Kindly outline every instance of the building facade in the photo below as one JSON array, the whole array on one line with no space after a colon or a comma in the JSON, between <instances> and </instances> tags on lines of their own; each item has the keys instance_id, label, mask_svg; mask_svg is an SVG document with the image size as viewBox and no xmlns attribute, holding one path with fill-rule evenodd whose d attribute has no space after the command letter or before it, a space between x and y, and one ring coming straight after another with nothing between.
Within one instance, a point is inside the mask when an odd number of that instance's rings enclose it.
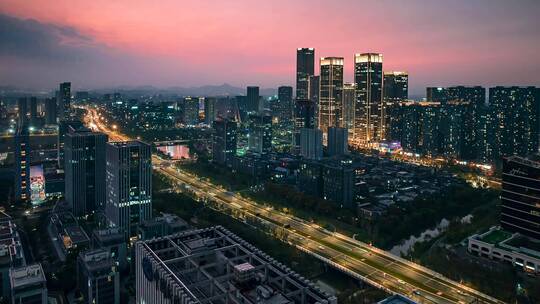
<instances>
[{"instance_id":1,"label":"building facade","mask_svg":"<svg viewBox=\"0 0 540 304\"><path fill-rule=\"evenodd\" d=\"M314 75L314 68L315 50L312 48L298 48L297 51L296 84L296 99L310 99L309 90L309 78Z\"/></svg>"},{"instance_id":2,"label":"building facade","mask_svg":"<svg viewBox=\"0 0 540 304\"><path fill-rule=\"evenodd\" d=\"M326 142L327 137L328 127L341 127L343 124L343 98L342 94L343 88L343 67L344 61L342 57L322 57L320 60L320 86L318 112L318 128L322 130L323 134L323 141Z\"/></svg>"},{"instance_id":3,"label":"building facade","mask_svg":"<svg viewBox=\"0 0 540 304\"><path fill-rule=\"evenodd\" d=\"M106 200L106 215L112 226L123 228L126 237L130 237L134 236L140 223L152 217L152 177L151 146L141 141L127 141L125 142L111 142L107 144L106 151L106 181L107 185Z\"/></svg>"}]
</instances>

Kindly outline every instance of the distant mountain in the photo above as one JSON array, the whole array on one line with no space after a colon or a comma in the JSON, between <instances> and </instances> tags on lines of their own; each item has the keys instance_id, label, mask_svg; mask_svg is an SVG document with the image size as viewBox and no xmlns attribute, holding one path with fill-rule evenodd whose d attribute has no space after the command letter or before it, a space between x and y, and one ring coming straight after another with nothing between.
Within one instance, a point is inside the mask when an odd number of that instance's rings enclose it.
<instances>
[{"instance_id":1,"label":"distant mountain","mask_svg":"<svg viewBox=\"0 0 540 304\"><path fill-rule=\"evenodd\" d=\"M123 86L91 90L91 92L101 94L117 92L129 95L138 94L136 95L155 94L187 96L229 96L246 95L246 88L236 87L229 84L223 84L221 85L208 85L196 87L184 87L176 86L164 88L158 88L151 86L135 86L137 87ZM277 89L273 88L262 88L260 91L260 95L265 96L277 95Z\"/></svg>"},{"instance_id":2,"label":"distant mountain","mask_svg":"<svg viewBox=\"0 0 540 304\"><path fill-rule=\"evenodd\" d=\"M111 94L116 92L124 94L128 96L153 95L156 94L181 96L229 96L246 95L246 88L236 87L229 84L223 84L221 85L208 85L196 87L182 87L178 86L163 88L159 88L151 85L139 86L120 86L95 89L81 89L73 88L73 94L77 91L88 91L95 94ZM54 91L35 90L18 88L14 86L0 86L0 96L51 95ZM260 88L260 96L271 96L277 94L277 89L273 88Z\"/></svg>"}]
</instances>

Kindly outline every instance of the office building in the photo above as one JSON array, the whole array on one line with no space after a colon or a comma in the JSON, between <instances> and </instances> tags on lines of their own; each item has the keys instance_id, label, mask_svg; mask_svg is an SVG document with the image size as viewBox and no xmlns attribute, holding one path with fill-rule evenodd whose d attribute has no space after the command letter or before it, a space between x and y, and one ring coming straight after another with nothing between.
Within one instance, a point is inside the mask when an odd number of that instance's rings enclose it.
<instances>
[{"instance_id":1,"label":"office building","mask_svg":"<svg viewBox=\"0 0 540 304\"><path fill-rule=\"evenodd\" d=\"M206 97L204 100L204 120L205 124L211 126L214 120L216 119L217 115L217 109L218 111L217 104L217 98L213 97Z\"/></svg>"},{"instance_id":2,"label":"office building","mask_svg":"<svg viewBox=\"0 0 540 304\"><path fill-rule=\"evenodd\" d=\"M300 131L299 146L300 144L300 154L303 158L307 159L318 160L322 159L323 154L322 131L318 129L312 128L301 128Z\"/></svg>"},{"instance_id":3,"label":"office building","mask_svg":"<svg viewBox=\"0 0 540 304\"><path fill-rule=\"evenodd\" d=\"M41 265L42 264L33 264L31 265L10 269L11 302L13 304L48 304L47 297L48 295L45 274Z\"/></svg>"},{"instance_id":4,"label":"office building","mask_svg":"<svg viewBox=\"0 0 540 304\"><path fill-rule=\"evenodd\" d=\"M151 146L141 141L127 141L123 142L111 142L106 145L106 184L107 188L106 197L106 215L108 219L113 226L121 228L127 237L135 236L139 224L152 217L152 177Z\"/></svg>"},{"instance_id":5,"label":"office building","mask_svg":"<svg viewBox=\"0 0 540 304\"><path fill-rule=\"evenodd\" d=\"M322 198L332 202L341 208L354 208L358 198L357 192L359 183L358 178L362 175L363 171L359 164L355 163L351 160L346 158L336 158L323 161L322 168Z\"/></svg>"},{"instance_id":6,"label":"office building","mask_svg":"<svg viewBox=\"0 0 540 304\"><path fill-rule=\"evenodd\" d=\"M237 144L237 123L233 121L227 119L223 119L214 121L213 128L214 130L212 138L212 156L213 162L223 165L227 165L231 163L232 159L236 154Z\"/></svg>"},{"instance_id":7,"label":"office building","mask_svg":"<svg viewBox=\"0 0 540 304\"><path fill-rule=\"evenodd\" d=\"M357 87L355 83L345 83L343 89L343 127L347 129L349 133L349 138L354 138L354 129L355 113L356 95Z\"/></svg>"},{"instance_id":8,"label":"office building","mask_svg":"<svg viewBox=\"0 0 540 304\"><path fill-rule=\"evenodd\" d=\"M540 199L540 162L538 158L534 159L529 159L517 156L511 156L503 160L502 188L501 195L501 226L506 230L514 232L540 240L540 207L539 203Z\"/></svg>"},{"instance_id":9,"label":"office building","mask_svg":"<svg viewBox=\"0 0 540 304\"><path fill-rule=\"evenodd\" d=\"M71 83L69 82L64 82L59 85L59 89L57 97L58 113L60 120L64 120L69 118L70 114L71 92Z\"/></svg>"},{"instance_id":10,"label":"office building","mask_svg":"<svg viewBox=\"0 0 540 304\"><path fill-rule=\"evenodd\" d=\"M279 124L283 125L284 124L290 123L293 115L293 88L289 86L280 86L278 89L278 99L274 102L275 106L274 106L272 115L277 118Z\"/></svg>"},{"instance_id":11,"label":"office building","mask_svg":"<svg viewBox=\"0 0 540 304\"><path fill-rule=\"evenodd\" d=\"M199 98L195 97L185 97L183 100L183 123L188 126L194 126L198 124L199 122Z\"/></svg>"},{"instance_id":12,"label":"office building","mask_svg":"<svg viewBox=\"0 0 540 304\"><path fill-rule=\"evenodd\" d=\"M259 87L257 86L248 86L247 89L247 99L246 101L247 105L246 109L248 113L255 113L260 111L261 104L260 103Z\"/></svg>"},{"instance_id":13,"label":"office building","mask_svg":"<svg viewBox=\"0 0 540 304\"><path fill-rule=\"evenodd\" d=\"M152 219L145 221L138 227L139 240L148 240L153 238L162 237L172 234L180 232L191 228L189 224L181 218L173 214L169 214L163 213L159 216L153 217Z\"/></svg>"},{"instance_id":14,"label":"office building","mask_svg":"<svg viewBox=\"0 0 540 304\"><path fill-rule=\"evenodd\" d=\"M250 121L248 137L248 148L251 152L260 153L270 153L272 150L272 117L269 115L250 115L249 118Z\"/></svg>"},{"instance_id":15,"label":"office building","mask_svg":"<svg viewBox=\"0 0 540 304\"><path fill-rule=\"evenodd\" d=\"M318 127L318 116L319 118L318 111L319 100L320 86L320 76L316 76L314 75L309 77L309 90L308 94L309 98L308 99L314 103L315 107L314 119L315 127Z\"/></svg>"},{"instance_id":16,"label":"office building","mask_svg":"<svg viewBox=\"0 0 540 304\"><path fill-rule=\"evenodd\" d=\"M77 284L85 303L90 304L120 304L120 281L118 269L115 261L107 250L99 249L81 252L77 259Z\"/></svg>"},{"instance_id":17,"label":"office building","mask_svg":"<svg viewBox=\"0 0 540 304\"><path fill-rule=\"evenodd\" d=\"M355 54L354 61L354 77L357 88L357 99L355 111L355 118L354 143L359 146L364 147L368 147L371 143L377 142L386 138L385 121L385 110L383 100L383 58L382 54L370 53L364 53L362 54Z\"/></svg>"},{"instance_id":18,"label":"office building","mask_svg":"<svg viewBox=\"0 0 540 304\"><path fill-rule=\"evenodd\" d=\"M492 113L494 127L493 150L494 162L499 163L503 157L514 155L523 156L538 152L538 107L540 100L536 99L536 87L495 87L489 89L489 103Z\"/></svg>"},{"instance_id":19,"label":"office building","mask_svg":"<svg viewBox=\"0 0 540 304\"><path fill-rule=\"evenodd\" d=\"M84 217L90 215L99 210L104 210L106 201L105 184L106 177L105 173L106 163L106 157L105 153L108 136L102 133L97 132L93 132L87 129L72 130L66 134L64 147L65 163L65 198L67 203L71 206L74 216L79 217Z\"/></svg>"},{"instance_id":20,"label":"office building","mask_svg":"<svg viewBox=\"0 0 540 304\"><path fill-rule=\"evenodd\" d=\"M300 304L317 303L337 304L337 299L323 291L310 282L224 228L219 226L204 229L188 231L146 241L141 241L136 244L136 272L136 302L157 304L172 303L219 303L223 302L238 303L296 303Z\"/></svg>"},{"instance_id":21,"label":"office building","mask_svg":"<svg viewBox=\"0 0 540 304\"><path fill-rule=\"evenodd\" d=\"M62 169L64 168L64 151L65 137L69 132L73 132L79 130L85 130L86 128L81 121L69 121L63 120L59 122L58 126L57 145L57 153L58 167Z\"/></svg>"},{"instance_id":22,"label":"office building","mask_svg":"<svg viewBox=\"0 0 540 304\"><path fill-rule=\"evenodd\" d=\"M127 256L128 252L127 246L122 229L118 227L108 227L110 228L100 229L94 230L92 234L92 248L105 250L109 252L111 258L113 258L118 265L120 269L127 269L129 265L128 264Z\"/></svg>"},{"instance_id":23,"label":"office building","mask_svg":"<svg viewBox=\"0 0 540 304\"><path fill-rule=\"evenodd\" d=\"M30 191L31 193L30 184L30 147L28 129L24 124L23 126L19 127L14 137L14 143L15 147L14 156L15 188L15 199L25 201L30 200Z\"/></svg>"},{"instance_id":24,"label":"office building","mask_svg":"<svg viewBox=\"0 0 540 304\"><path fill-rule=\"evenodd\" d=\"M296 84L296 99L310 99L309 90L309 78L314 75L315 50L312 48L297 48Z\"/></svg>"},{"instance_id":25,"label":"office building","mask_svg":"<svg viewBox=\"0 0 540 304\"><path fill-rule=\"evenodd\" d=\"M45 101L45 123L49 125L58 123L57 122L57 106L56 99L54 98L47 98Z\"/></svg>"},{"instance_id":26,"label":"office building","mask_svg":"<svg viewBox=\"0 0 540 304\"><path fill-rule=\"evenodd\" d=\"M343 63L344 61L342 57L324 57L320 59L320 87L318 111L318 128L323 131L323 141L326 142L328 127L341 127L343 123L342 108L343 72Z\"/></svg>"},{"instance_id":27,"label":"office building","mask_svg":"<svg viewBox=\"0 0 540 304\"><path fill-rule=\"evenodd\" d=\"M327 151L329 156L342 156L348 154L348 131L346 128L334 127L328 127L328 136Z\"/></svg>"},{"instance_id":28,"label":"office building","mask_svg":"<svg viewBox=\"0 0 540 304\"><path fill-rule=\"evenodd\" d=\"M59 260L65 262L68 255L78 252L87 248L90 246L90 238L78 222L71 212L58 210L54 212L50 217L47 231L51 240L53 241L53 245L59 250L54 250Z\"/></svg>"}]
</instances>

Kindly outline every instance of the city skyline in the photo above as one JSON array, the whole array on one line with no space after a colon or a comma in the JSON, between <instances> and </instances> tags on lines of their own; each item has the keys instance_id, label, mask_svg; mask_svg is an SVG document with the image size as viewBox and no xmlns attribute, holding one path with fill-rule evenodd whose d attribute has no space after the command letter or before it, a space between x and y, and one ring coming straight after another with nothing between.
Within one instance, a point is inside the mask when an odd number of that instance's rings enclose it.
<instances>
[{"instance_id":1,"label":"city skyline","mask_svg":"<svg viewBox=\"0 0 540 304\"><path fill-rule=\"evenodd\" d=\"M344 57L344 82L353 81L353 57L355 53L376 52L384 55L386 70L408 71L410 78L410 93L414 96L423 95L426 86L477 85L540 85L535 73L540 67L540 62L534 59L540 45L536 30L540 23L534 16L540 10L540 4L532 1L521 1L519 5L502 1L478 1L466 4L418 1L401 4L382 1L361 4L343 1L334 7L327 7L317 2L298 1L294 2L250 3L239 1L232 3L212 2L168 2L158 8L151 8L144 4L107 3L61 2L54 6L38 1L28 2L0 1L0 37L5 43L0 48L0 62L7 73L0 73L1 84L48 90L57 82L71 80L76 88L97 88L126 85L183 86L187 87L226 83L238 86L258 85L264 88L295 84L295 50L300 47L315 48L315 74L319 73L318 69L320 57ZM325 14L337 12L344 17L323 23L318 22ZM371 27L380 16L385 20L375 30L363 31L363 27ZM256 18L242 18L253 14ZM364 11L363 18L356 17Z\"/></svg>"}]
</instances>

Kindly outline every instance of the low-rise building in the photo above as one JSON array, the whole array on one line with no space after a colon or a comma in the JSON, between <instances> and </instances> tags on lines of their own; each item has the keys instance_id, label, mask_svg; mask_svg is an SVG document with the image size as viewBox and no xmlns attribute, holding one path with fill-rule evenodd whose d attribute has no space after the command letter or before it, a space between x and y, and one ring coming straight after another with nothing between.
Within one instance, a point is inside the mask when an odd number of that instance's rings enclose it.
<instances>
[{"instance_id":1,"label":"low-rise building","mask_svg":"<svg viewBox=\"0 0 540 304\"><path fill-rule=\"evenodd\" d=\"M468 251L473 254L483 257L489 258L493 260L508 262L528 272L536 273L540 273L540 241L528 238L517 233L512 233L504 230L499 227L493 227L488 231L481 234L476 234L468 238Z\"/></svg>"},{"instance_id":2,"label":"low-rise building","mask_svg":"<svg viewBox=\"0 0 540 304\"><path fill-rule=\"evenodd\" d=\"M162 237L166 235L172 234L186 230L190 228L189 224L181 218L175 215L171 214L162 213L161 216L155 217L149 220L144 221L138 228L139 239L146 240L158 237Z\"/></svg>"}]
</instances>

